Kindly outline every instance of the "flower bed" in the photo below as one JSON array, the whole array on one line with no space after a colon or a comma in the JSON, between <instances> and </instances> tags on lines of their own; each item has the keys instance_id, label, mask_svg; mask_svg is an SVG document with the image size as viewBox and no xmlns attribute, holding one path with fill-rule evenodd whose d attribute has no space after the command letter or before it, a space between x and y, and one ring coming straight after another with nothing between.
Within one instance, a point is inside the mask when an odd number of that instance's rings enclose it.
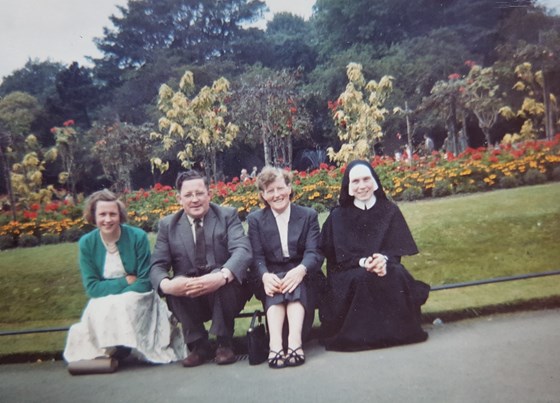
<instances>
[{"instance_id":1,"label":"flower bed","mask_svg":"<svg viewBox=\"0 0 560 403\"><path fill-rule=\"evenodd\" d=\"M435 152L429 157L413 156L412 163L406 160L396 161L390 157L375 157L372 162L388 195L395 200L414 200L429 197L440 197L452 194L473 192L541 183L552 180L560 180L560 134L551 141L537 140L505 146L498 149L469 149L457 156ZM51 243L61 241L74 241L92 228L81 219L81 205L60 201L41 205L33 205L30 209L19 212L17 221L11 221L8 212L4 212L0 218L0 249L18 246L32 246L42 243ZM314 208L319 212L326 211L336 204L344 166L339 168L322 164L319 168L308 172L294 172L294 202ZM128 206L129 222L148 231L156 231L158 221L161 217L174 212L180 208L176 200L174 188L166 185L156 184L153 188L134 191L123 195L123 199ZM261 207L254 180L240 182L237 177L232 182L211 184L212 201L219 204L235 207L243 220L250 211Z\"/></svg>"}]
</instances>

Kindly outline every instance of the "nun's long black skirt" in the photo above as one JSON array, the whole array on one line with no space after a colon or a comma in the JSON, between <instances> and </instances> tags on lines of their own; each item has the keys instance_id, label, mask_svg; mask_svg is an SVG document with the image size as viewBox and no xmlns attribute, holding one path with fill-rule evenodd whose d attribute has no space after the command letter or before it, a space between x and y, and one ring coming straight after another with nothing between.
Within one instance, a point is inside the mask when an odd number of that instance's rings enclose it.
<instances>
[{"instance_id":1,"label":"nun's long black skirt","mask_svg":"<svg viewBox=\"0 0 560 403\"><path fill-rule=\"evenodd\" d=\"M428 336L421 326L421 306L427 300L430 287L425 283L415 280L401 264L389 264L386 276L380 277L361 268L332 273L328 277L328 288L324 310L321 315L327 350L344 351L357 351L425 341Z\"/></svg>"}]
</instances>

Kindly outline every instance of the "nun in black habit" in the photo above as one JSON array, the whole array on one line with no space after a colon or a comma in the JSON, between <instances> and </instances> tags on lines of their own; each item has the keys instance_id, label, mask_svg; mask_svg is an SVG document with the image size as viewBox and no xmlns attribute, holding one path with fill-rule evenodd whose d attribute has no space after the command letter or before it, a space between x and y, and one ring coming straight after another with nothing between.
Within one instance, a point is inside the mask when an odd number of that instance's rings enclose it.
<instances>
[{"instance_id":1,"label":"nun in black habit","mask_svg":"<svg viewBox=\"0 0 560 403\"><path fill-rule=\"evenodd\" d=\"M355 160L348 165L343 177L338 206L333 209L322 228L322 249L327 261L327 273L328 285L325 304L320 313L324 332L327 336L325 343L327 350L354 351L386 347L394 345L425 341L429 335L421 328L421 307L428 298L430 286L414 279L401 263L401 256L417 254L418 250L407 224L399 208L387 198L377 174L367 161Z\"/></svg>"}]
</instances>

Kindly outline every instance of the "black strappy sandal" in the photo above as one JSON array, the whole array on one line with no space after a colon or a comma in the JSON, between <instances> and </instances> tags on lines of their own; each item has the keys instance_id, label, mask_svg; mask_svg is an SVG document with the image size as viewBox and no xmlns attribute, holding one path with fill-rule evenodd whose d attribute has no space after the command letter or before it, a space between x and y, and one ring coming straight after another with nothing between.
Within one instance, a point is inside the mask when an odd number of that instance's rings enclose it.
<instances>
[{"instance_id":1,"label":"black strappy sandal","mask_svg":"<svg viewBox=\"0 0 560 403\"><path fill-rule=\"evenodd\" d=\"M305 358L304 354L298 354L297 351L300 350L303 352L302 346L299 347L295 349L288 348L288 350L289 354L287 356L285 360L285 366L292 367L294 367L302 365L305 363Z\"/></svg>"},{"instance_id":2,"label":"black strappy sandal","mask_svg":"<svg viewBox=\"0 0 560 403\"><path fill-rule=\"evenodd\" d=\"M268 358L268 363L269 367L275 369L284 368L286 365L286 363L284 355L282 351L277 352L270 349L270 353L274 353L275 354L272 358Z\"/></svg>"}]
</instances>

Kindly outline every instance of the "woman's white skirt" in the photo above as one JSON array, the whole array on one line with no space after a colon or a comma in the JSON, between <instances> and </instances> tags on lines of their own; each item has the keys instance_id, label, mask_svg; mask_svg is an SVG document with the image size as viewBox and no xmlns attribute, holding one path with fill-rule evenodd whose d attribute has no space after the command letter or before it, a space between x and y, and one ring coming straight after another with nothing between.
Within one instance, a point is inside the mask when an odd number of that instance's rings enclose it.
<instances>
[{"instance_id":1,"label":"woman's white skirt","mask_svg":"<svg viewBox=\"0 0 560 403\"><path fill-rule=\"evenodd\" d=\"M68 333L67 342L63 355L66 362L71 362L109 356L114 352L116 346L124 346L132 349L132 355L142 360L154 363L166 363L182 360L186 355L186 348L182 334L165 303L154 291L145 293L129 292L98 298L90 299L82 315L80 322L71 326Z\"/></svg>"}]
</instances>

